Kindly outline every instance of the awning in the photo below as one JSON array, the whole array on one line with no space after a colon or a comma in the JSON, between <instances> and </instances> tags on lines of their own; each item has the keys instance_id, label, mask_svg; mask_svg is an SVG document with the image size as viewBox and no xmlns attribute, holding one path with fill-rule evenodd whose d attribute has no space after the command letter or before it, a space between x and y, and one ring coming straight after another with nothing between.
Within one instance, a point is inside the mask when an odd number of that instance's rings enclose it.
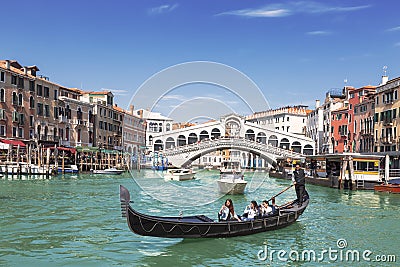
<instances>
[{"instance_id":1,"label":"awning","mask_svg":"<svg viewBox=\"0 0 400 267\"><path fill-rule=\"evenodd\" d=\"M76 149L74 148L60 147L56 147L58 151L68 151L72 153L73 154L77 153L76 152ZM51 150L53 150L56 148L53 146L48 146L50 147L44 147L43 150L46 150L48 148Z\"/></svg>"},{"instance_id":2,"label":"awning","mask_svg":"<svg viewBox=\"0 0 400 267\"><path fill-rule=\"evenodd\" d=\"M25 147L26 146L24 142L23 144L23 142L19 140L15 140L1 139L1 142L7 144L9 144L15 146Z\"/></svg>"},{"instance_id":3,"label":"awning","mask_svg":"<svg viewBox=\"0 0 400 267\"><path fill-rule=\"evenodd\" d=\"M97 147L87 147L77 146L76 148L78 152L98 152L99 150L99 148Z\"/></svg>"}]
</instances>

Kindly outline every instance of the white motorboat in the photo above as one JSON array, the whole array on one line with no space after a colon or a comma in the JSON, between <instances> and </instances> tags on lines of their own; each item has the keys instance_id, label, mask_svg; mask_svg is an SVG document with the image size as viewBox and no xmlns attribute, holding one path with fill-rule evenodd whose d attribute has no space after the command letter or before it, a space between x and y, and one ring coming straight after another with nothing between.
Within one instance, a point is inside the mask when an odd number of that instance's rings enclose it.
<instances>
[{"instance_id":1,"label":"white motorboat","mask_svg":"<svg viewBox=\"0 0 400 267\"><path fill-rule=\"evenodd\" d=\"M246 186L248 182L244 180L244 176L243 171L240 166L240 161L224 161L220 170L220 178L217 182L219 187L219 192L226 194L243 194Z\"/></svg>"},{"instance_id":2,"label":"white motorboat","mask_svg":"<svg viewBox=\"0 0 400 267\"><path fill-rule=\"evenodd\" d=\"M91 170L93 174L102 174L115 175L119 175L123 173L124 171L125 170L120 170L113 167L114 168L109 168L102 170Z\"/></svg>"},{"instance_id":3,"label":"white motorboat","mask_svg":"<svg viewBox=\"0 0 400 267\"><path fill-rule=\"evenodd\" d=\"M196 172L195 172L190 169L171 169L167 171L168 172L164 175L164 179L166 180L170 180L181 181L194 179Z\"/></svg>"}]
</instances>

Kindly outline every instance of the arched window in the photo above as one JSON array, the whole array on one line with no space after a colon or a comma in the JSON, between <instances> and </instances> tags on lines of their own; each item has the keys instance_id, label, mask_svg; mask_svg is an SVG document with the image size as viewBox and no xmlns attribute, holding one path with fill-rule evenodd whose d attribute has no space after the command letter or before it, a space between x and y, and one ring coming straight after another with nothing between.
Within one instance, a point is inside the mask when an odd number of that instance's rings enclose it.
<instances>
[{"instance_id":1,"label":"arched window","mask_svg":"<svg viewBox=\"0 0 400 267\"><path fill-rule=\"evenodd\" d=\"M166 146L167 150L168 148L172 148L175 147L175 141L172 137L168 137L166 140Z\"/></svg>"},{"instance_id":2,"label":"arched window","mask_svg":"<svg viewBox=\"0 0 400 267\"><path fill-rule=\"evenodd\" d=\"M30 96L30 103L29 107L32 109L36 108L35 107L35 104L34 97L32 96Z\"/></svg>"},{"instance_id":3,"label":"arched window","mask_svg":"<svg viewBox=\"0 0 400 267\"><path fill-rule=\"evenodd\" d=\"M274 147L278 147L278 140L277 136L273 135L271 135L268 140L268 144L274 146Z\"/></svg>"},{"instance_id":4,"label":"arched window","mask_svg":"<svg viewBox=\"0 0 400 267\"><path fill-rule=\"evenodd\" d=\"M203 130L200 134L200 140L207 139L209 139L209 135L207 131L205 130Z\"/></svg>"},{"instance_id":5,"label":"arched window","mask_svg":"<svg viewBox=\"0 0 400 267\"><path fill-rule=\"evenodd\" d=\"M211 135L211 139L216 139L220 137L221 135L221 133L219 129L218 128L214 128L213 130L212 128Z\"/></svg>"},{"instance_id":6,"label":"arched window","mask_svg":"<svg viewBox=\"0 0 400 267\"><path fill-rule=\"evenodd\" d=\"M280 148L286 149L289 150L289 147L290 143L288 139L287 138L283 138L282 140L281 138L280 144Z\"/></svg>"},{"instance_id":7,"label":"arched window","mask_svg":"<svg viewBox=\"0 0 400 267\"><path fill-rule=\"evenodd\" d=\"M23 105L23 96L21 92L18 96L18 105L21 106Z\"/></svg>"},{"instance_id":8,"label":"arched window","mask_svg":"<svg viewBox=\"0 0 400 267\"><path fill-rule=\"evenodd\" d=\"M267 141L266 134L263 132L259 132L257 135L257 142L261 143L266 144L266 139Z\"/></svg>"},{"instance_id":9,"label":"arched window","mask_svg":"<svg viewBox=\"0 0 400 267\"><path fill-rule=\"evenodd\" d=\"M77 118L78 120L82 120L83 114L80 107L78 107L77 112Z\"/></svg>"},{"instance_id":10,"label":"arched window","mask_svg":"<svg viewBox=\"0 0 400 267\"><path fill-rule=\"evenodd\" d=\"M298 153L301 153L302 147L300 142L296 141L292 143L291 150Z\"/></svg>"},{"instance_id":11,"label":"arched window","mask_svg":"<svg viewBox=\"0 0 400 267\"><path fill-rule=\"evenodd\" d=\"M170 123L167 123L166 126L166 131L170 131L171 130Z\"/></svg>"},{"instance_id":12,"label":"arched window","mask_svg":"<svg viewBox=\"0 0 400 267\"><path fill-rule=\"evenodd\" d=\"M13 92L12 97L12 103L13 105L17 105L18 103L18 97L16 92Z\"/></svg>"},{"instance_id":13,"label":"arched window","mask_svg":"<svg viewBox=\"0 0 400 267\"><path fill-rule=\"evenodd\" d=\"M177 145L180 146L186 145L186 137L183 135L179 135L177 139Z\"/></svg>"},{"instance_id":14,"label":"arched window","mask_svg":"<svg viewBox=\"0 0 400 267\"><path fill-rule=\"evenodd\" d=\"M197 135L194 133L190 133L188 139L188 144L192 144L197 142L198 140Z\"/></svg>"},{"instance_id":15,"label":"arched window","mask_svg":"<svg viewBox=\"0 0 400 267\"><path fill-rule=\"evenodd\" d=\"M1 88L0 91L0 102L4 102L5 100L5 92L4 88Z\"/></svg>"},{"instance_id":16,"label":"arched window","mask_svg":"<svg viewBox=\"0 0 400 267\"><path fill-rule=\"evenodd\" d=\"M248 129L245 134L245 139L252 140L254 141L255 139L255 134L253 130L252 129Z\"/></svg>"}]
</instances>

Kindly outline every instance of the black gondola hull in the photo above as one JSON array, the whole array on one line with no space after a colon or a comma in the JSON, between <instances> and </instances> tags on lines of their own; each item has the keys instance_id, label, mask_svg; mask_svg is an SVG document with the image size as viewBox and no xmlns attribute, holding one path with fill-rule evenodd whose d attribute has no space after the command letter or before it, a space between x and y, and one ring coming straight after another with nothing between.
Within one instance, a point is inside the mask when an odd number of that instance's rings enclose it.
<instances>
[{"instance_id":1,"label":"black gondola hull","mask_svg":"<svg viewBox=\"0 0 400 267\"><path fill-rule=\"evenodd\" d=\"M206 237L211 238L243 236L282 228L294 223L307 207L309 202L308 198L304 201L302 206L298 207L292 202L285 204L279 208L279 213L273 216L264 217L249 221L219 221L221 222L214 221L203 215L182 217L162 217L146 215L138 212L129 205L130 198L127 190L121 186L121 206L124 217L126 216L128 225L131 231L139 235L172 238L202 238Z\"/></svg>"}]
</instances>

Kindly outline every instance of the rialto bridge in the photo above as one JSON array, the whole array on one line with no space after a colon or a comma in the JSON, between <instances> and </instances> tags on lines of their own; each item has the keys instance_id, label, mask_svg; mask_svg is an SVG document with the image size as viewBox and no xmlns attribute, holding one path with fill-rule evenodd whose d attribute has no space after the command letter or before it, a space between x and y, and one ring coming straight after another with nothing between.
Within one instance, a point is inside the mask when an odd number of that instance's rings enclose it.
<instances>
[{"instance_id":1,"label":"rialto bridge","mask_svg":"<svg viewBox=\"0 0 400 267\"><path fill-rule=\"evenodd\" d=\"M239 159L244 167L264 167L275 164L277 157L299 157L303 155L312 155L314 152L314 140L303 136L277 130L273 128L246 121L244 117L234 114L230 114L225 116L221 117L219 121L213 121L189 127L168 131L148 133L148 140L153 152L160 152L175 166L185 166L197 159L215 151L228 150L237 151L236 158Z\"/></svg>"}]
</instances>

